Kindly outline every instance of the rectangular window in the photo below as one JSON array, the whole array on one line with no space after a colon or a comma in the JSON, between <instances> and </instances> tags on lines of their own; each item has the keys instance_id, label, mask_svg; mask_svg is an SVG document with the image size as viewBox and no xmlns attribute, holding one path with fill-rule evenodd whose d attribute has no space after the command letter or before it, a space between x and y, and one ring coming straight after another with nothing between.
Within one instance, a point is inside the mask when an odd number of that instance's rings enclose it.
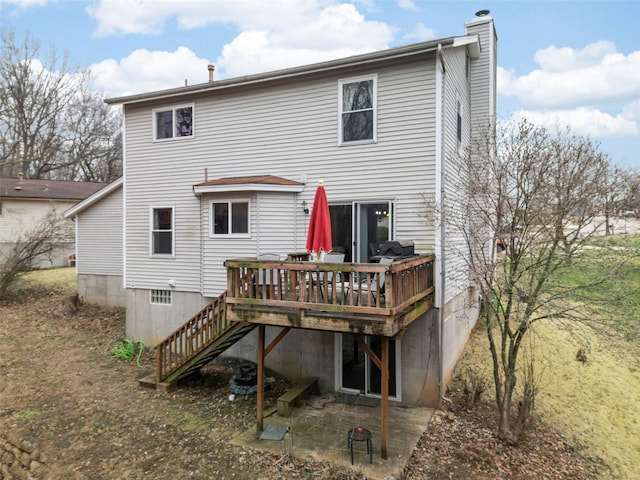
<instances>
[{"instance_id":1,"label":"rectangular window","mask_svg":"<svg viewBox=\"0 0 640 480\"><path fill-rule=\"evenodd\" d=\"M457 142L458 146L460 146L462 141L462 122L461 109L461 105L459 101L457 103Z\"/></svg>"},{"instance_id":2,"label":"rectangular window","mask_svg":"<svg viewBox=\"0 0 640 480\"><path fill-rule=\"evenodd\" d=\"M194 108L192 104L188 106L180 106L176 107L153 109L154 136L154 140L161 140L185 137L192 137L194 134L194 121L193 114Z\"/></svg>"},{"instance_id":3,"label":"rectangular window","mask_svg":"<svg viewBox=\"0 0 640 480\"><path fill-rule=\"evenodd\" d=\"M174 222L173 207L153 207L151 210L151 255L173 255L174 251L173 247L174 243Z\"/></svg>"},{"instance_id":4,"label":"rectangular window","mask_svg":"<svg viewBox=\"0 0 640 480\"><path fill-rule=\"evenodd\" d=\"M211 235L249 235L249 200L234 200L232 201L211 202Z\"/></svg>"},{"instance_id":5,"label":"rectangular window","mask_svg":"<svg viewBox=\"0 0 640 480\"><path fill-rule=\"evenodd\" d=\"M376 140L376 114L377 76L363 78L342 80L339 83L339 142L344 143L371 140Z\"/></svg>"},{"instance_id":6,"label":"rectangular window","mask_svg":"<svg viewBox=\"0 0 640 480\"><path fill-rule=\"evenodd\" d=\"M169 290L151 290L150 295L150 303L153 304L171 305L172 301L172 292Z\"/></svg>"}]
</instances>

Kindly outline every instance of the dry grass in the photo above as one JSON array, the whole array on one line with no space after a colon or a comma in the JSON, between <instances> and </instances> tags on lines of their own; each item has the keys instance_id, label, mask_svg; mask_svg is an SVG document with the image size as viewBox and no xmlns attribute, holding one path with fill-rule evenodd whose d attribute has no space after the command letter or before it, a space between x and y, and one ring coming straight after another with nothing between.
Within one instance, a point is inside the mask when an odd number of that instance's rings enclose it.
<instances>
[{"instance_id":1,"label":"dry grass","mask_svg":"<svg viewBox=\"0 0 640 480\"><path fill-rule=\"evenodd\" d=\"M591 452L606 461L616 478L629 478L640 474L640 377L639 362L633 347L625 349L620 345L612 345L610 341L586 327L581 328L579 336L569 333L559 325L550 323L540 326L537 333L537 358L538 370L542 372L540 390L536 400L537 413L550 422L557 425L579 445L583 445ZM577 352L582 348L586 356L586 362L576 360Z\"/></svg>"},{"instance_id":2,"label":"dry grass","mask_svg":"<svg viewBox=\"0 0 640 480\"><path fill-rule=\"evenodd\" d=\"M16 288L26 287L30 288L37 286L47 289L71 295L75 294L77 282L76 277L76 272L75 268L52 268L50 269L38 270L29 272L19 278Z\"/></svg>"},{"instance_id":3,"label":"dry grass","mask_svg":"<svg viewBox=\"0 0 640 480\"><path fill-rule=\"evenodd\" d=\"M640 475L640 364L637 345L626 344L621 340L602 336L602 332L596 332L585 327L570 332L557 323L538 323L528 349L536 352L537 371L541 376L534 412L562 431L575 447L583 449L582 453L602 459L609 466L612 478L636 478ZM469 371L487 378L489 387L485 393L485 399L492 395L491 372L491 362L483 329L479 327L474 334L464 357L458 367L458 373ZM72 295L75 291L75 268L64 268L30 273L20 280L28 285L39 284L43 287ZM576 354L581 347L585 350L586 362L577 361Z\"/></svg>"},{"instance_id":4,"label":"dry grass","mask_svg":"<svg viewBox=\"0 0 640 480\"><path fill-rule=\"evenodd\" d=\"M637 345L608 337L585 326L573 327L571 332L558 323L540 322L536 326L527 348L528 352L534 351L536 368L540 380L535 403L535 413L562 432L585 455L595 457L606 463L612 478L640 478L640 362ZM474 333L468 348L458 367L458 372L470 371L487 379L488 388L485 394L489 398L493 393L492 380L492 365L484 329L480 326ZM580 348L586 356L586 361L578 361L577 354Z\"/></svg>"}]
</instances>

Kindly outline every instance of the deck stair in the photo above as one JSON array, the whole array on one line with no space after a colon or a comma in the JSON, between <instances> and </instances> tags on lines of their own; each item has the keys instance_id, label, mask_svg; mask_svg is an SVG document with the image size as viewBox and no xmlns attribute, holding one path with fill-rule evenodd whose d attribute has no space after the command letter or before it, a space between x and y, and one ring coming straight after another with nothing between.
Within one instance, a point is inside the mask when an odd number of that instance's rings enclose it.
<instances>
[{"instance_id":1,"label":"deck stair","mask_svg":"<svg viewBox=\"0 0 640 480\"><path fill-rule=\"evenodd\" d=\"M187 377L201 368L214 359L256 327L256 325L245 322L230 322L226 320L225 305L226 292L212 301L199 312L160 343L156 348L156 373L139 380L140 385L148 387L169 390L173 388L179 379Z\"/></svg>"}]
</instances>

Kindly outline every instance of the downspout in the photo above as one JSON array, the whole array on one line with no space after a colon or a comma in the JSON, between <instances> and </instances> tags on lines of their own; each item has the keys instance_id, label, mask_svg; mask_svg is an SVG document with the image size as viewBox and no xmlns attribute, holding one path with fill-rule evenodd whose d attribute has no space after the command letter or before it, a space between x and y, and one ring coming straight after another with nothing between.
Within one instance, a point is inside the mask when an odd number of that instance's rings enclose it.
<instances>
[{"instance_id":1,"label":"downspout","mask_svg":"<svg viewBox=\"0 0 640 480\"><path fill-rule=\"evenodd\" d=\"M439 136L440 146L440 150L439 154L440 158L440 199L439 203L440 211L440 250L439 254L440 260L440 289L439 293L440 301L440 307L438 311L437 331L438 339L438 389L440 398L444 398L444 344L443 337L444 325L445 287L446 270L445 263L445 171L444 113L443 103L444 99L446 69L443 58L442 44L438 44L436 60L436 68L440 68L438 77L440 80L440 87L438 92L440 109L440 125L442 125Z\"/></svg>"}]
</instances>

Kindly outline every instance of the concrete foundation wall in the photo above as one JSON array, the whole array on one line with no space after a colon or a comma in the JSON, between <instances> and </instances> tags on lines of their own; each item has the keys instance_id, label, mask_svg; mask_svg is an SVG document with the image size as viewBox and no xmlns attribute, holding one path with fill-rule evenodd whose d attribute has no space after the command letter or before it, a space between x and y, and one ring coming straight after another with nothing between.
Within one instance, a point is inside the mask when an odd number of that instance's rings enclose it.
<instances>
[{"instance_id":1,"label":"concrete foundation wall","mask_svg":"<svg viewBox=\"0 0 640 480\"><path fill-rule=\"evenodd\" d=\"M439 344L437 336L438 309L432 309L410 325L401 340L401 381L402 403L409 405L437 407L440 401L438 374ZM309 376L317 377L322 392L335 391L335 348L336 336L334 332L292 329L266 358L266 367L293 381ZM127 289L127 336L151 346L156 345L206 305L209 300L196 293L173 292L171 305L150 305L150 290L136 289ZM446 311L450 314L444 326L444 336L445 380L449 378L462 351L477 317L477 304L469 309L473 294L466 291L447 304ZM257 361L257 328L226 351L222 356ZM265 345L269 344L282 329L278 327L267 327Z\"/></svg>"},{"instance_id":2,"label":"concrete foundation wall","mask_svg":"<svg viewBox=\"0 0 640 480\"><path fill-rule=\"evenodd\" d=\"M154 346L158 344L180 326L192 317L210 301L198 293L172 291L172 305L150 304L150 290L142 289L126 289L126 336L134 340L141 341L148 346Z\"/></svg>"},{"instance_id":3,"label":"concrete foundation wall","mask_svg":"<svg viewBox=\"0 0 640 480\"><path fill-rule=\"evenodd\" d=\"M322 392L333 391L335 374L334 349L334 340L335 336L333 332L292 329L287 334L266 358L265 366L292 381L296 381L309 376L317 377L319 387ZM257 342L258 332L257 328L225 352L224 357L235 357L257 362ZM281 329L277 327L266 327L265 344L268 345Z\"/></svg>"},{"instance_id":4,"label":"concrete foundation wall","mask_svg":"<svg viewBox=\"0 0 640 480\"><path fill-rule=\"evenodd\" d=\"M401 341L402 403L409 405L435 407L439 406L438 371L438 364L437 313L437 309L432 309L410 325Z\"/></svg>"},{"instance_id":5,"label":"concrete foundation wall","mask_svg":"<svg viewBox=\"0 0 640 480\"><path fill-rule=\"evenodd\" d=\"M436 334L436 310L432 310L421 318L411 324L401 342L401 378L402 404L436 407L439 403L437 339ZM336 391L335 376L335 334L331 332L292 329L267 357L265 366L293 381L309 376L318 377L320 391ZM225 352L224 356L246 359L255 362L257 358L257 329ZM267 326L266 337L266 346L276 336L280 329Z\"/></svg>"},{"instance_id":6,"label":"concrete foundation wall","mask_svg":"<svg viewBox=\"0 0 640 480\"><path fill-rule=\"evenodd\" d=\"M444 312L445 316L442 335L443 339L443 362L444 386L448 383L455 369L456 364L464 349L468 341L471 332L477 321L479 314L479 303L477 299L477 291L473 288L468 288L459 294L446 304Z\"/></svg>"},{"instance_id":7,"label":"concrete foundation wall","mask_svg":"<svg viewBox=\"0 0 640 480\"><path fill-rule=\"evenodd\" d=\"M85 302L99 305L119 307L127 307L127 301L126 291L123 287L122 275L77 274L77 288L79 297Z\"/></svg>"}]
</instances>

